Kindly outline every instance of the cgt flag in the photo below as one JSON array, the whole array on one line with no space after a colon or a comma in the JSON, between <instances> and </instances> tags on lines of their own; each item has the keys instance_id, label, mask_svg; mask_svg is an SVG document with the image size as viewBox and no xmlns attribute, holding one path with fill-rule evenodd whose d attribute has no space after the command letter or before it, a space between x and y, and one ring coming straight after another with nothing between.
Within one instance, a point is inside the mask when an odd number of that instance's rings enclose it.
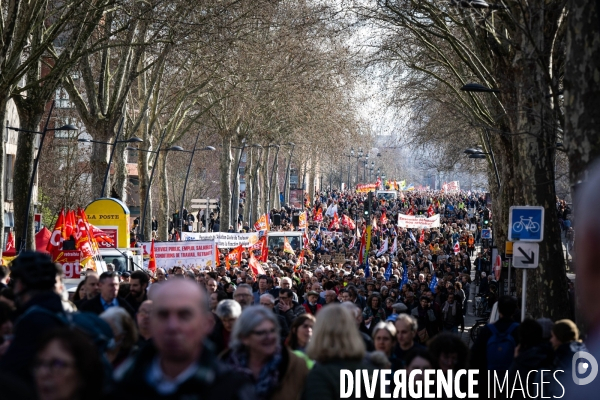
<instances>
[{"instance_id":1,"label":"cgt flag","mask_svg":"<svg viewBox=\"0 0 600 400\"><path fill-rule=\"evenodd\" d=\"M253 272L255 276L265 275L265 272L259 261L255 258L253 253L251 251L250 256L248 263L249 266Z\"/></svg>"},{"instance_id":2,"label":"cgt flag","mask_svg":"<svg viewBox=\"0 0 600 400\"><path fill-rule=\"evenodd\" d=\"M46 250L51 254L53 261L57 261L56 260L59 254L62 249L62 244L64 240L63 234L65 222L65 218L64 209L61 209L60 213L49 241L47 245Z\"/></svg>"},{"instance_id":3,"label":"cgt flag","mask_svg":"<svg viewBox=\"0 0 600 400\"><path fill-rule=\"evenodd\" d=\"M15 240L11 230L10 232L9 230L6 246L6 250L7 252L11 251L15 251Z\"/></svg>"},{"instance_id":4,"label":"cgt flag","mask_svg":"<svg viewBox=\"0 0 600 400\"><path fill-rule=\"evenodd\" d=\"M284 247L283 251L286 253L292 254L296 254L295 253L288 240L287 241L287 237L284 237Z\"/></svg>"},{"instance_id":5,"label":"cgt flag","mask_svg":"<svg viewBox=\"0 0 600 400\"><path fill-rule=\"evenodd\" d=\"M269 218L268 214L263 214L254 225L255 232L256 231L261 231L265 230L268 231L269 229Z\"/></svg>"}]
</instances>

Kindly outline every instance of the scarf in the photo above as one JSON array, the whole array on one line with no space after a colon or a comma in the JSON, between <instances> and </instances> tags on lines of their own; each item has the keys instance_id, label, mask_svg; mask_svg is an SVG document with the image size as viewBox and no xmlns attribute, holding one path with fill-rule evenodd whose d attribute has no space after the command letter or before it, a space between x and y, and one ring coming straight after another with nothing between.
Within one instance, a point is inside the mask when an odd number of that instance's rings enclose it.
<instances>
[{"instance_id":1,"label":"scarf","mask_svg":"<svg viewBox=\"0 0 600 400\"><path fill-rule=\"evenodd\" d=\"M443 308L444 317L446 318L447 317L447 313L449 309L450 306L448 302L446 301ZM454 316L456 315L456 301L454 301L454 303L452 305L451 315Z\"/></svg>"},{"instance_id":2,"label":"scarf","mask_svg":"<svg viewBox=\"0 0 600 400\"><path fill-rule=\"evenodd\" d=\"M275 354L261 369L258 379L254 379L252 371L248 367L249 358L247 352L243 350L232 350L227 363L236 371L244 374L254 381L255 389L258 398L265 399L272 393L279 383L279 366L282 359L281 350L279 347Z\"/></svg>"}]
</instances>

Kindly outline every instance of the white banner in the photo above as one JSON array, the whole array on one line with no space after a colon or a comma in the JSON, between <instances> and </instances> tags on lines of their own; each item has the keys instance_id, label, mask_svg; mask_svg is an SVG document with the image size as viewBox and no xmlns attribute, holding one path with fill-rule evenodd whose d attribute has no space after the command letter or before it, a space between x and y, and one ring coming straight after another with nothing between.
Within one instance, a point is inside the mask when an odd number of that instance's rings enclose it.
<instances>
[{"instance_id":1,"label":"white banner","mask_svg":"<svg viewBox=\"0 0 600 400\"><path fill-rule=\"evenodd\" d=\"M204 240L202 241L172 242L154 242L156 266L168 269L176 266L180 266L186 269L193 268L198 268L202 269L215 266L215 240ZM144 267L147 268L151 246L151 242L143 242L142 244L144 251Z\"/></svg>"},{"instance_id":2,"label":"white banner","mask_svg":"<svg viewBox=\"0 0 600 400\"><path fill-rule=\"evenodd\" d=\"M185 241L210 240L214 240L219 248L234 248L240 245L247 247L256 243L259 239L259 232L245 233L212 232L206 233L184 232L182 234L182 240Z\"/></svg>"},{"instance_id":3,"label":"white banner","mask_svg":"<svg viewBox=\"0 0 600 400\"><path fill-rule=\"evenodd\" d=\"M422 228L420 229L429 228L433 228L440 227L440 215L436 214L431 217L427 218L426 216L414 216L402 214L398 214L398 226L404 228Z\"/></svg>"},{"instance_id":4,"label":"white banner","mask_svg":"<svg viewBox=\"0 0 600 400\"><path fill-rule=\"evenodd\" d=\"M449 192L455 192L460 191L460 185L459 181L452 181L447 183L447 189L445 189Z\"/></svg>"}]
</instances>

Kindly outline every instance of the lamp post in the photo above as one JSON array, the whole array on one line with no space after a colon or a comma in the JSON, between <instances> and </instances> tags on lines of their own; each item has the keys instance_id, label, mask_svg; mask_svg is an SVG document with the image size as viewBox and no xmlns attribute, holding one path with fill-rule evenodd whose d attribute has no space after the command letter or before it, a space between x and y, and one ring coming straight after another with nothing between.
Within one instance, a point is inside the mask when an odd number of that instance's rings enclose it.
<instances>
[{"instance_id":1,"label":"lamp post","mask_svg":"<svg viewBox=\"0 0 600 400\"><path fill-rule=\"evenodd\" d=\"M100 195L100 197L105 197L105 193L107 181L115 150L118 143L142 143L144 140L137 137L133 137L129 139L125 140L118 140L119 134L120 136L121 127L120 127L115 138L115 142L107 142L97 141L92 139L82 138L78 139L78 142L87 143L94 143L107 145L112 146L111 152L108 163L105 173L103 184ZM122 119L121 125L123 121Z\"/></svg>"},{"instance_id":2,"label":"lamp post","mask_svg":"<svg viewBox=\"0 0 600 400\"><path fill-rule=\"evenodd\" d=\"M78 129L72 125L68 124L58 128L48 128L48 126L55 103L53 100L42 132L35 131L31 131L13 127L8 127L6 128L18 132L29 133L42 135L39 143L37 155L34 160L33 168L28 190L28 196L26 212L25 214L23 238L21 240L19 247L19 253L25 250L26 246L29 228L28 229L29 221L29 216L31 209L33 191L33 187L36 175L40 157L41 157L44 140L47 132L64 130L69 131L75 131Z\"/></svg>"},{"instance_id":3,"label":"lamp post","mask_svg":"<svg viewBox=\"0 0 600 400\"><path fill-rule=\"evenodd\" d=\"M258 149L257 167L256 172L253 177L252 188L253 192L255 190L257 177L258 173L258 169L260 168L260 161L261 159L263 146L259 144L255 144L251 147L254 147ZM249 210L249 220L248 222L250 227L252 227L254 222L253 219L255 216L253 215L252 208L251 204L248 204ZM252 201L251 197L249 201ZM257 202L258 200L258 195L257 197Z\"/></svg>"},{"instance_id":4,"label":"lamp post","mask_svg":"<svg viewBox=\"0 0 600 400\"><path fill-rule=\"evenodd\" d=\"M501 184L498 170L497 166L491 146L490 147L488 143L488 147L490 148L490 152L485 152L480 148L470 148L465 150L463 153L468 155L468 158L475 159L485 159L489 155L491 159L493 165L498 188L500 191ZM486 132L486 138L487 136L487 130Z\"/></svg>"},{"instance_id":5,"label":"lamp post","mask_svg":"<svg viewBox=\"0 0 600 400\"><path fill-rule=\"evenodd\" d=\"M232 146L232 148L240 150L237 165L235 172L235 176L233 188L232 193L231 205L230 209L234 217L233 219L234 223L234 232L237 233L238 231L238 221L239 199L240 196L239 191L239 183L240 179L239 172L240 165L244 150L246 146L246 140L247 139L243 138L241 147Z\"/></svg>"},{"instance_id":6,"label":"lamp post","mask_svg":"<svg viewBox=\"0 0 600 400\"><path fill-rule=\"evenodd\" d=\"M356 158L357 160L357 165L356 182L358 185L359 177L359 161L363 156L363 149L361 148L359 148L358 153L356 156L354 150L352 147L350 153L349 157Z\"/></svg>"},{"instance_id":7,"label":"lamp post","mask_svg":"<svg viewBox=\"0 0 600 400\"><path fill-rule=\"evenodd\" d=\"M147 187L145 196L143 209L141 215L141 236L141 240L144 241L145 239L145 235L144 231L145 225L145 217L149 199L150 195L151 186L153 179L156 166L158 162L157 158L160 151L185 151L181 146L172 146L165 149L161 149L162 142L166 133L166 129L164 129L159 141L158 149L154 151L150 150L140 149L132 147L127 147L126 150L129 151L141 151L156 154L154 160L152 168L151 173Z\"/></svg>"},{"instance_id":8,"label":"lamp post","mask_svg":"<svg viewBox=\"0 0 600 400\"><path fill-rule=\"evenodd\" d=\"M216 151L215 147L207 146L201 149L196 148L199 138L201 132L198 132L192 151L182 150L184 149L178 150L180 151L190 153L190 160L189 162L181 198L181 203L179 211L179 217L180 233L182 236L183 230L183 211L185 196L186 189L190 171L194 156L196 151Z\"/></svg>"},{"instance_id":9,"label":"lamp post","mask_svg":"<svg viewBox=\"0 0 600 400\"><path fill-rule=\"evenodd\" d=\"M295 143L291 142L290 142L286 145L291 146L288 162L286 169L286 176L284 184L284 202L289 202L289 190L290 186L289 181L291 177L290 176L290 170L292 157L295 146Z\"/></svg>"},{"instance_id":10,"label":"lamp post","mask_svg":"<svg viewBox=\"0 0 600 400\"><path fill-rule=\"evenodd\" d=\"M369 162L368 163L369 158L369 154L367 153L365 157L364 163L363 174L363 182L364 180L366 184L366 172L367 166Z\"/></svg>"}]
</instances>

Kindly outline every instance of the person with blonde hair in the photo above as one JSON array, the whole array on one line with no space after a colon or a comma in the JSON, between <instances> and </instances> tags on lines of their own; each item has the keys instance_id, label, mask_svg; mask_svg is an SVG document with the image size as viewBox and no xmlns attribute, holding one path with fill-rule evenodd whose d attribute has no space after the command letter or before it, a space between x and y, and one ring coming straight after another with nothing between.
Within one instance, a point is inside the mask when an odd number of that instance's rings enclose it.
<instances>
[{"instance_id":1,"label":"person with blonde hair","mask_svg":"<svg viewBox=\"0 0 600 400\"><path fill-rule=\"evenodd\" d=\"M335 399L340 398L340 371L346 369L353 370L362 369L373 370L372 365L364 361L366 352L363 340L356 325L355 319L350 310L341 305L333 304L322 309L317 318L312 337L306 349L307 356L317 362L308 374L304 395L304 399ZM379 390L376 390L376 398L379 394ZM363 390L362 395L367 398Z\"/></svg>"}]
</instances>

